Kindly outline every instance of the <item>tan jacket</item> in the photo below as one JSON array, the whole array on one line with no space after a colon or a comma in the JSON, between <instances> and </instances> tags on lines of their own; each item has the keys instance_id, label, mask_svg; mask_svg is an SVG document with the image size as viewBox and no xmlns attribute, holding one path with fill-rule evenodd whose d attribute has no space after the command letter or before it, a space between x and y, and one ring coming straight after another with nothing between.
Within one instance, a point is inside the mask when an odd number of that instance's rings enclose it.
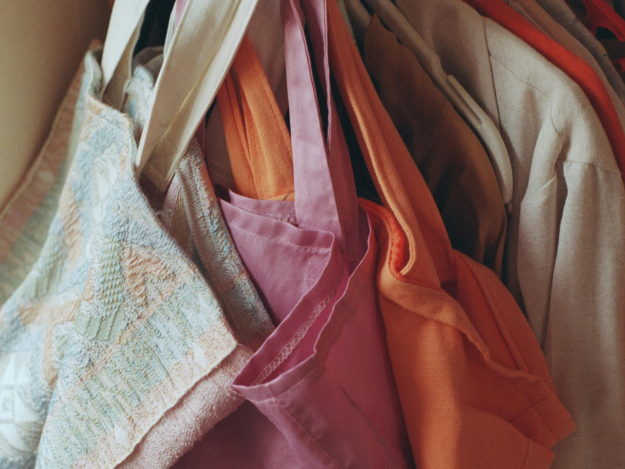
<instances>
[{"instance_id":1,"label":"tan jacket","mask_svg":"<svg viewBox=\"0 0 625 469\"><path fill-rule=\"evenodd\" d=\"M454 75L500 127L512 161L514 176L513 212L509 220L506 253L508 286L526 311L530 323L545 353L557 391L579 428L572 435L556 446L555 468L600 468L625 467L625 349L623 313L625 309L625 191L615 159L603 128L585 95L567 76L522 41L492 21L483 18L460 0L396 0L398 7L438 54L446 71Z\"/></svg>"}]
</instances>

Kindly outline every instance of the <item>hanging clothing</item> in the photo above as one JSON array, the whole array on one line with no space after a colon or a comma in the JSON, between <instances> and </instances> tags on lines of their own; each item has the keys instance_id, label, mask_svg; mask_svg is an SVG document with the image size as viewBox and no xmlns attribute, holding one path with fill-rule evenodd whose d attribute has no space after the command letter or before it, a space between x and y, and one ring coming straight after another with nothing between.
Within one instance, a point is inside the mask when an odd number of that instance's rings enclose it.
<instances>
[{"instance_id":1,"label":"hanging clothing","mask_svg":"<svg viewBox=\"0 0 625 469\"><path fill-rule=\"evenodd\" d=\"M482 14L494 20L519 37L567 74L583 90L594 109L606 133L618 165L625 181L625 132L622 123L606 88L599 77L588 64L534 28L517 13L499 0L465 0Z\"/></svg>"},{"instance_id":2,"label":"hanging clothing","mask_svg":"<svg viewBox=\"0 0 625 469\"><path fill-rule=\"evenodd\" d=\"M397 4L416 29L437 49L444 65L500 124L513 163L514 179L513 211L509 222L506 254L507 285L523 308L547 359L557 392L579 428L556 448L555 467L617 467L625 462L621 444L625 437L625 392L623 370L622 312L625 308L625 293L621 287L625 278L623 231L625 224L625 204L623 182L604 129L584 93L563 73L525 43L492 21L481 17L467 5L457 1L412 2L398 0Z\"/></svg>"},{"instance_id":3,"label":"hanging clothing","mask_svg":"<svg viewBox=\"0 0 625 469\"><path fill-rule=\"evenodd\" d=\"M536 28L540 30L544 35L552 39L559 44L591 66L597 75L601 80L609 95L612 103L619 117L621 127L625 127L625 112L624 101L620 99L617 93L606 76L603 69L599 65L591 53L571 35L544 10L538 4L535 0L504 0L511 6L519 2L525 7L519 13ZM625 91L625 85L619 77L620 86L617 89ZM608 60L607 64L612 73L616 73L613 66Z\"/></svg>"},{"instance_id":4,"label":"hanging clothing","mask_svg":"<svg viewBox=\"0 0 625 469\"><path fill-rule=\"evenodd\" d=\"M524 3L519 2L515 0L503 0L506 4L512 8L517 12L530 23L531 23L533 27L539 30L544 34L546 34L546 32L543 28L537 21L537 20L530 15L526 9L527 8L531 8L531 5Z\"/></svg>"},{"instance_id":5,"label":"hanging clothing","mask_svg":"<svg viewBox=\"0 0 625 469\"><path fill-rule=\"evenodd\" d=\"M256 201L235 196L221 205L239 252L279 326L236 379L234 387L277 425L305 467L412 467L411 455L388 357L374 285L377 250L367 226L367 217L357 208L353 181L332 100L326 93L328 120L328 156L325 149L321 120L310 112L317 106L306 44L295 3L282 2L284 21L294 178L295 201ZM308 28L316 51L322 47L321 40L323 25L310 16L310 5L305 4ZM317 61L324 91L328 90L329 72ZM255 124L274 126L281 122L276 120ZM294 296L284 289L301 292Z\"/></svg>"},{"instance_id":6,"label":"hanging clothing","mask_svg":"<svg viewBox=\"0 0 625 469\"><path fill-rule=\"evenodd\" d=\"M284 184L271 173L293 173L291 183L297 196L293 202L282 200L254 200L231 191L220 204L238 250L276 324L280 324L236 379L236 389L256 407L240 409L206 435L200 444L175 467L192 466L204 455L217 454L203 461L205 468L217 463L227 467L258 467L259 461L247 456L247 445L269 467L290 467L294 454L300 467L412 467L409 445L390 366L374 286L377 251L364 214L358 211L353 183L333 106L329 101L329 156L326 152L321 121L312 111L317 106L306 45L296 11L296 2L282 4L285 28L292 149L285 123L274 113L277 108L250 44L244 41L237 55L231 78L220 90L220 106L225 124L229 119L246 125L225 125L228 152L240 164L232 164L234 180L238 170L254 176L242 178L244 193L270 196ZM286 456L285 460L271 457L261 445ZM224 436L238 433L248 432L248 436L231 440ZM271 156L275 158L270 164L259 164ZM248 102L255 93L257 102ZM244 149L242 159L235 154ZM227 96L228 106L221 106Z\"/></svg>"},{"instance_id":7,"label":"hanging clothing","mask_svg":"<svg viewBox=\"0 0 625 469\"><path fill-rule=\"evenodd\" d=\"M244 38L225 81L218 94L220 118L225 127L224 139L227 143L228 166L233 168L232 175L237 193L220 188L229 201L221 200L221 207L242 256L276 324L280 323L318 280L320 272L319 268L331 255L330 245L313 242L314 232L309 231L300 246L271 238L256 229L253 221L271 227L272 223L254 215L273 218L289 223L297 223L293 203L280 204L273 202L266 207L262 200L251 200L247 197L263 196L268 199L288 198L277 194L293 195L294 188L293 163L290 136L271 92L270 85L250 40ZM175 465L175 469L213 467L240 469L257 467L286 468L307 467L290 445L283 433L249 401L205 435L201 441ZM272 226L277 233L285 228L279 222ZM210 153L215 141L209 137Z\"/></svg>"},{"instance_id":8,"label":"hanging clothing","mask_svg":"<svg viewBox=\"0 0 625 469\"><path fill-rule=\"evenodd\" d=\"M46 149L71 161L57 205L46 205L53 213L40 254L27 277L4 304L0 312L5 323L1 339L2 387L13 396L1 434L6 442L0 453L2 466L63 468L83 464L93 467L113 467L124 460L140 442L149 444L151 431L168 433L183 426L189 434L188 445L243 402L229 387L233 377L254 351L243 342L259 345L271 329L265 310L233 248L213 197L213 209L205 221L216 236L205 240L204 246L213 242L213 264L204 266L211 288L198 269L164 230L136 182L134 124L127 116L106 106L99 100L102 80L98 52L89 52L57 119L58 123ZM163 416L193 397L204 402L201 408L193 406L185 424ZM32 216L38 216L45 211L41 204ZM226 316L239 318L231 327ZM162 454L143 455L156 461ZM30 232L22 232L21 237L30 237Z\"/></svg>"},{"instance_id":9,"label":"hanging clothing","mask_svg":"<svg viewBox=\"0 0 625 469\"><path fill-rule=\"evenodd\" d=\"M337 84L371 171L388 210L367 202L365 206L373 219L374 230L381 244L382 255L378 277L379 292L391 357L417 466L421 468L549 468L554 454L548 449L571 432L574 426L554 391L544 359L529 326L511 296L492 272L452 249L430 192L380 101L353 44L349 39L338 9L330 2L329 7L331 65Z\"/></svg>"},{"instance_id":10,"label":"hanging clothing","mask_svg":"<svg viewBox=\"0 0 625 469\"><path fill-rule=\"evenodd\" d=\"M463 119L458 115L444 95L437 89L412 52L406 47L398 43L394 35L385 28L375 15L366 34L363 53L366 66L375 83L382 102L432 192L453 247L501 275L507 219L507 215L493 167L481 143Z\"/></svg>"},{"instance_id":11,"label":"hanging clothing","mask_svg":"<svg viewBox=\"0 0 625 469\"><path fill-rule=\"evenodd\" d=\"M393 23L374 16L358 51L342 0L177 0L164 47L149 47L134 55L141 30L155 32L145 0L118 0L104 51L94 42L60 107L49 136L22 184L0 213L0 468L239 469L539 469L625 467L625 341L623 325L625 265L625 87L597 40L584 34L561 0L405 0L369 1L381 12L394 2L406 17ZM416 57L385 25L416 30L435 54ZM427 74L438 55L449 80L444 96ZM592 55L539 7L540 3L592 48ZM455 78L478 102L464 109ZM489 144L488 122L501 131ZM504 141L506 158L492 157Z\"/></svg>"},{"instance_id":12,"label":"hanging clothing","mask_svg":"<svg viewBox=\"0 0 625 469\"><path fill-rule=\"evenodd\" d=\"M580 21L569 7L564 0L535 0L538 4L573 36L592 54L599 64L604 72L609 82L621 101L625 104L625 84L612 64L608 55L604 47Z\"/></svg>"}]
</instances>

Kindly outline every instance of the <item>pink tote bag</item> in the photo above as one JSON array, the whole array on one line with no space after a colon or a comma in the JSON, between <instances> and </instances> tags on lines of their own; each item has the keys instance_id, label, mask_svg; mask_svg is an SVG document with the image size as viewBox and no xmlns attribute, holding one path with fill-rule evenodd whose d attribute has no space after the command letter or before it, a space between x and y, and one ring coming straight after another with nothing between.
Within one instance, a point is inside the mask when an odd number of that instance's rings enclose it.
<instances>
[{"instance_id":1,"label":"pink tote bag","mask_svg":"<svg viewBox=\"0 0 625 469\"><path fill-rule=\"evenodd\" d=\"M203 454L207 468L217 462L224 464L226 452L236 456L237 464L218 467L294 467L261 450L260 444L284 453L286 461L295 456L305 468L413 468L409 444L390 363L375 285L378 257L378 249L365 212L358 207L349 157L330 91L325 1L319 1L319 8L307 8L307 22L328 111L327 142L324 134L314 85L313 72L297 0L283 0L281 6L283 19L294 172L295 202L258 201L231 194L229 201L222 201L222 209L239 253L278 327L251 359L236 379L234 386L255 408L248 404L216 427L194 451ZM255 461L240 455L248 451L261 459ZM224 439L219 432L228 432L239 437Z\"/></svg>"},{"instance_id":2,"label":"pink tote bag","mask_svg":"<svg viewBox=\"0 0 625 469\"><path fill-rule=\"evenodd\" d=\"M318 2L323 8L307 10L311 35L328 107L328 142L327 149L318 108L310 57L296 0L284 0L282 5L294 172L295 201L293 205L297 227L260 213L270 213L273 207L281 213L288 202L259 201L257 213L226 204L222 205L236 245L260 291L266 295L274 288L304 291L303 296L291 298L292 304L285 305L267 298L278 327L235 380L235 388L276 425L305 466L311 468L372 468L411 467L411 455L388 355L383 324L376 297L375 282L378 253L366 214L358 208L349 157L331 96L327 50L327 23L319 15L325 14L325 2ZM282 255L288 248L294 252L290 257Z\"/></svg>"}]
</instances>

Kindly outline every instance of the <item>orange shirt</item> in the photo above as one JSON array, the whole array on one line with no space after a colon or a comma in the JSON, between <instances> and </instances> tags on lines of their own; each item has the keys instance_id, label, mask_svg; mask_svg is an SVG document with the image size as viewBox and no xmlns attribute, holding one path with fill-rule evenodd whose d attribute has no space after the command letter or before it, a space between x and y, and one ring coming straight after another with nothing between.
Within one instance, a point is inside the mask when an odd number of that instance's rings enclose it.
<instances>
[{"instance_id":1,"label":"orange shirt","mask_svg":"<svg viewBox=\"0 0 625 469\"><path fill-rule=\"evenodd\" d=\"M433 197L378 97L334 1L329 1L330 64L369 169L386 209L367 201L360 202L370 215L382 253L378 276L379 297L386 327L388 345L417 467L424 469L548 468L553 460L552 446L572 432L575 426L555 393L544 357L525 318L509 292L491 271L452 249Z\"/></svg>"}]
</instances>

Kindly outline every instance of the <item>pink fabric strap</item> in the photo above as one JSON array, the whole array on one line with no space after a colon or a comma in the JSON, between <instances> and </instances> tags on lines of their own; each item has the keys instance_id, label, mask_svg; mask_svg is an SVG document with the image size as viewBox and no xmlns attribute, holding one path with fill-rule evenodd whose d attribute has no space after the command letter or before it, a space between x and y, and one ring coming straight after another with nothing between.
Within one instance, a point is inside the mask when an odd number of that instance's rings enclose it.
<instances>
[{"instance_id":1,"label":"pink fabric strap","mask_svg":"<svg viewBox=\"0 0 625 469\"><path fill-rule=\"evenodd\" d=\"M358 240L357 231L358 212L353 177L349 168L350 178L335 186L333 182L312 72L311 61L307 46L298 3L292 0L282 0L281 5L281 12L284 29L285 43L285 56L293 154L295 198L295 205L299 227L307 229L316 229L333 233L336 237L343 253L356 252ZM340 145L341 140L337 140L337 144L331 143L332 170L339 168L336 180L342 177L344 181L343 169L349 165L349 160L345 145ZM341 135L341 131L333 104L328 93L328 107L331 119L330 126L332 137L330 142L334 142L334 135ZM342 225L342 220L349 220L350 232L345 232ZM324 27L327 36L327 22ZM346 199L341 205L337 202ZM327 49L327 44L322 46Z\"/></svg>"},{"instance_id":2,"label":"pink fabric strap","mask_svg":"<svg viewBox=\"0 0 625 469\"><path fill-rule=\"evenodd\" d=\"M175 3L174 12L175 10L175 15L174 26L177 27L179 23L188 0L176 0Z\"/></svg>"},{"instance_id":3,"label":"pink fabric strap","mask_svg":"<svg viewBox=\"0 0 625 469\"><path fill-rule=\"evenodd\" d=\"M332 94L330 72L328 46L329 48L327 10L325 2L319 1L315 2L304 2L303 5L307 18L309 30L314 30L316 34L311 34L311 42L316 59L316 66L328 105L328 133L329 163L342 227L346 242L345 250L350 261L355 261L359 258L357 248L360 244L352 240L357 240L359 227L358 206L356 188L348 150Z\"/></svg>"}]
</instances>

